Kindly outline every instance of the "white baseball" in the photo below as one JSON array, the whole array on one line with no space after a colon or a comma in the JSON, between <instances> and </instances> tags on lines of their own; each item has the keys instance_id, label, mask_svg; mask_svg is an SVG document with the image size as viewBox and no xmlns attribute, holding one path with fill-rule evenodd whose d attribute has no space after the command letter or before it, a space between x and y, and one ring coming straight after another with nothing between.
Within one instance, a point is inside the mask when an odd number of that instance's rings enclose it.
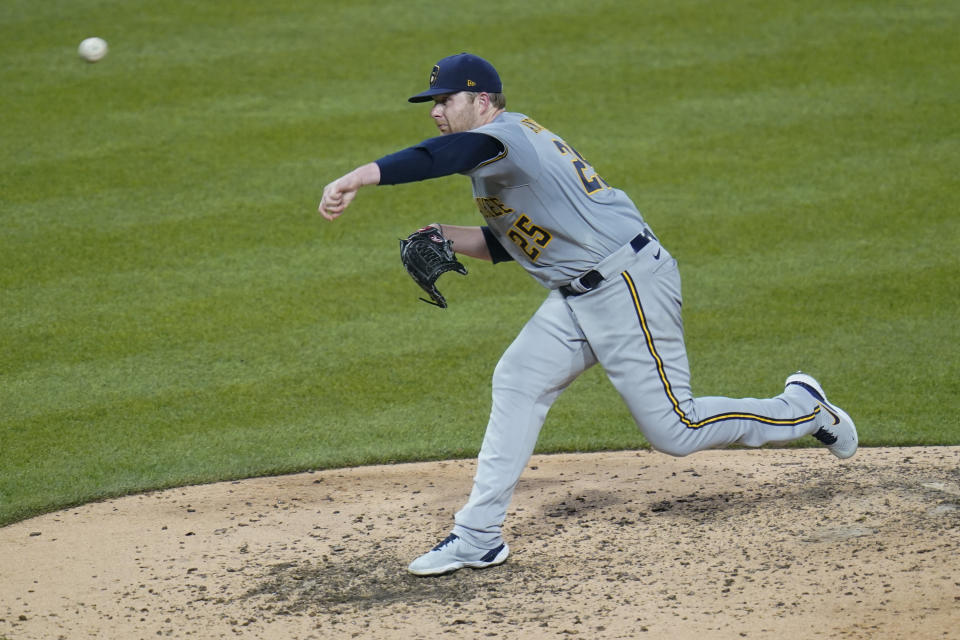
<instances>
[{"instance_id":1,"label":"white baseball","mask_svg":"<svg viewBox=\"0 0 960 640\"><path fill-rule=\"evenodd\" d=\"M83 40L78 47L78 53L82 58L91 63L96 62L105 57L108 51L108 47L107 43L104 39L97 37L90 37Z\"/></svg>"}]
</instances>

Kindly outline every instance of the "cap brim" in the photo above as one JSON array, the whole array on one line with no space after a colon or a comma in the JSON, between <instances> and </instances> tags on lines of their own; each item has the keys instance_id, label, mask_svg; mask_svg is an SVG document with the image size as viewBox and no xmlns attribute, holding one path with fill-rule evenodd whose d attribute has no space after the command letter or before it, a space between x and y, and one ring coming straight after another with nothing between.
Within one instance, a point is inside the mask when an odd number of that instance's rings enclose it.
<instances>
[{"instance_id":1,"label":"cap brim","mask_svg":"<svg viewBox=\"0 0 960 640\"><path fill-rule=\"evenodd\" d=\"M440 95L456 93L461 90L454 89L436 88L432 88L408 98L408 102L415 103L428 102L435 96Z\"/></svg>"}]
</instances>

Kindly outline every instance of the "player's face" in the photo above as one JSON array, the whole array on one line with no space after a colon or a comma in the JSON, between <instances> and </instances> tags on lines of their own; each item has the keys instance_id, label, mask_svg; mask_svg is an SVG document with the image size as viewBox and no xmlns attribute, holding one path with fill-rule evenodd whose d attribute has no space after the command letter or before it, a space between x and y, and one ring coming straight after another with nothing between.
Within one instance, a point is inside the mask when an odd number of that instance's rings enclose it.
<instances>
[{"instance_id":1,"label":"player's face","mask_svg":"<svg viewBox=\"0 0 960 640\"><path fill-rule=\"evenodd\" d=\"M431 115L442 136L443 135L470 130L480 125L476 100L471 100L471 96L467 91L457 93L434 96L435 105L431 110Z\"/></svg>"}]
</instances>

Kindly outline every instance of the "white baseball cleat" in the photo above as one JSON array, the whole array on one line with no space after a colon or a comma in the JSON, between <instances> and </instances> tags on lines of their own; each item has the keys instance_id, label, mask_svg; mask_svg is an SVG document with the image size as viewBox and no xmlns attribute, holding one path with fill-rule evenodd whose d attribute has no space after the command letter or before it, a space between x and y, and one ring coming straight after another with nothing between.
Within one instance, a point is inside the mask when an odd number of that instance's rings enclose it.
<instances>
[{"instance_id":1,"label":"white baseball cleat","mask_svg":"<svg viewBox=\"0 0 960 640\"><path fill-rule=\"evenodd\" d=\"M449 573L465 567L479 569L501 564L506 560L509 553L509 548L505 543L494 549L488 550L475 547L454 534L450 535L427 553L414 560L407 569L410 573L421 576L433 576Z\"/></svg>"},{"instance_id":2,"label":"white baseball cleat","mask_svg":"<svg viewBox=\"0 0 960 640\"><path fill-rule=\"evenodd\" d=\"M844 411L828 402L821 386L814 378L801 372L797 372L786 379L785 388L791 385L797 385L809 393L817 400L825 415L827 424L811 435L827 446L834 455L841 459L851 458L856 452L858 447L858 437L856 428L850 416Z\"/></svg>"}]
</instances>

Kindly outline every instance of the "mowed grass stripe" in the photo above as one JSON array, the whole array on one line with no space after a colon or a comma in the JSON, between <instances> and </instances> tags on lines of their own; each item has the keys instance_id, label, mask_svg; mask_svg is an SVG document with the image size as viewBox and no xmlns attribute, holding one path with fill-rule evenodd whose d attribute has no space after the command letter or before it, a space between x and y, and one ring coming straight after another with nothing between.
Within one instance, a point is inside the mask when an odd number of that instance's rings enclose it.
<instances>
[{"instance_id":1,"label":"mowed grass stripe","mask_svg":"<svg viewBox=\"0 0 960 640\"><path fill-rule=\"evenodd\" d=\"M434 59L468 49L491 58L504 75L510 107L527 113L568 138L611 183L628 191L681 265L694 389L701 394L771 395L795 367L819 375L832 399L856 415L864 444L956 443L960 435L950 410L960 377L955 343L959 269L955 255L957 183L957 14L950 2L828 2L773 4L741 0L716 6L693 0L670 3L492 3L468 8L434 2L302 6L290 3L157 4L147 8L121 1L30 3L12 0L0 12L17 35L0 46L4 154L0 170L0 522L92 498L192 482L330 466L475 454L489 408L489 382L494 363L545 294L514 265L470 265L469 277L445 276L440 287L453 306L442 312L417 301L420 292L399 267L396 239L428 221L478 224L468 182L461 177L363 192L343 219L329 225L314 213L324 183L356 165L434 134L426 109L404 101L425 83ZM645 446L619 399L598 368L577 381L550 412L540 443L541 452ZM110 40L111 55L94 66L76 59L75 44L90 34Z\"/></svg>"}]
</instances>

